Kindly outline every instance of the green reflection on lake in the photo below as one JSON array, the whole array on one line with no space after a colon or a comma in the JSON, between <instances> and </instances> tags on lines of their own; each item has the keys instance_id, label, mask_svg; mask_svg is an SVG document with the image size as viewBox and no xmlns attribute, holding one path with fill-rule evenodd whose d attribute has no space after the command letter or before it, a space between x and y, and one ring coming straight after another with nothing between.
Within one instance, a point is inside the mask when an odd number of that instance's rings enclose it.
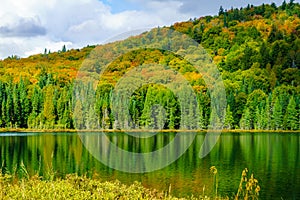
<instances>
[{"instance_id":1,"label":"green reflection on lake","mask_svg":"<svg viewBox=\"0 0 300 200\"><path fill-rule=\"evenodd\" d=\"M96 172L104 180L113 180L117 179L124 183L130 184L136 180L142 182L144 186L166 191L171 183L174 195L181 196L202 194L204 185L207 194L212 194L212 176L209 171L210 166L214 165L218 168L219 180L219 193L230 196L237 191L241 172L246 167L258 179L262 189L261 194L262 199L295 199L300 198L300 147L300 135L284 133L223 133L212 151L204 159L198 159L199 151L204 140L205 133L198 133L193 143L179 159L167 167L153 172L138 174L125 173L110 168L104 165L92 156L82 143L79 135L66 133L47 134L43 133L30 133L24 134L0 133L0 160L3 166L2 170L10 172L17 171L22 161L30 174L40 173L41 176L53 169L58 177L70 173L86 174L89 176ZM176 133L160 133L150 138L137 138L121 133L107 133L108 138L118 146L125 150L133 152L151 152L162 148L176 138ZM167 157L179 149L181 144L173 151L169 151ZM122 160L118 165L126 165L126 159ZM91 137L91 141L96 141L94 132ZM132 167L136 166L131 162ZM185 133L187 138L189 133ZM90 135L86 132L85 136ZM185 142L184 138L181 142Z\"/></svg>"}]
</instances>

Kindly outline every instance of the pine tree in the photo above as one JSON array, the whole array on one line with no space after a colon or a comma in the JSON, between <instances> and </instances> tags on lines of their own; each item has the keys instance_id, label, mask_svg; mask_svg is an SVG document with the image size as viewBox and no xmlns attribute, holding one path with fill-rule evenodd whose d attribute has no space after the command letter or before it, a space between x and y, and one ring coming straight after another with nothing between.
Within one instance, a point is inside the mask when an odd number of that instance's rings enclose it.
<instances>
[{"instance_id":1,"label":"pine tree","mask_svg":"<svg viewBox=\"0 0 300 200\"><path fill-rule=\"evenodd\" d=\"M62 50L63 53L66 52L66 47L67 46L63 45Z\"/></svg>"},{"instance_id":2,"label":"pine tree","mask_svg":"<svg viewBox=\"0 0 300 200\"><path fill-rule=\"evenodd\" d=\"M272 119L272 127L273 129L278 130L282 129L283 121L282 106L278 97L277 97L274 104L273 108Z\"/></svg>"},{"instance_id":3,"label":"pine tree","mask_svg":"<svg viewBox=\"0 0 300 200\"><path fill-rule=\"evenodd\" d=\"M74 120L73 119L75 128L80 130L85 128L84 125L84 116L82 104L80 100L78 100L80 99L76 100L74 111L74 116L73 114Z\"/></svg>"},{"instance_id":4,"label":"pine tree","mask_svg":"<svg viewBox=\"0 0 300 200\"><path fill-rule=\"evenodd\" d=\"M199 113L195 104L196 104L196 100L195 100L191 98L189 99L189 103L187 118L187 127L189 130L198 128L197 125L198 127L199 117Z\"/></svg>"},{"instance_id":5,"label":"pine tree","mask_svg":"<svg viewBox=\"0 0 300 200\"><path fill-rule=\"evenodd\" d=\"M226 113L224 123L224 128L227 129L232 129L232 128L233 122L234 124L233 114L230 108L230 105L227 105Z\"/></svg>"},{"instance_id":6,"label":"pine tree","mask_svg":"<svg viewBox=\"0 0 300 200\"><path fill-rule=\"evenodd\" d=\"M224 14L224 10L222 6L220 6L218 14L219 16Z\"/></svg>"},{"instance_id":7,"label":"pine tree","mask_svg":"<svg viewBox=\"0 0 300 200\"><path fill-rule=\"evenodd\" d=\"M287 4L285 0L284 0L281 6L282 10L285 10L287 6Z\"/></svg>"},{"instance_id":8,"label":"pine tree","mask_svg":"<svg viewBox=\"0 0 300 200\"><path fill-rule=\"evenodd\" d=\"M19 83L18 86L19 99L20 103L20 127L25 128L27 127L27 123L29 112L30 105L29 100L27 96L27 91L26 86L22 78L21 78Z\"/></svg>"},{"instance_id":9,"label":"pine tree","mask_svg":"<svg viewBox=\"0 0 300 200\"><path fill-rule=\"evenodd\" d=\"M266 43L264 42L263 41L259 51L259 55L261 56L261 62L260 64L262 65L259 65L263 68L265 68L266 67L269 62L270 64L270 51Z\"/></svg>"},{"instance_id":10,"label":"pine tree","mask_svg":"<svg viewBox=\"0 0 300 200\"><path fill-rule=\"evenodd\" d=\"M246 108L244 111L244 112L240 121L240 128L246 130L250 130L251 128L251 116L249 108Z\"/></svg>"},{"instance_id":11,"label":"pine tree","mask_svg":"<svg viewBox=\"0 0 300 200\"><path fill-rule=\"evenodd\" d=\"M55 120L56 116L55 115L54 98L54 87L51 85L45 87L45 100L44 104L43 113L45 119L45 123L46 127L44 128L54 128Z\"/></svg>"},{"instance_id":12,"label":"pine tree","mask_svg":"<svg viewBox=\"0 0 300 200\"><path fill-rule=\"evenodd\" d=\"M266 101L265 114L265 124L266 122L265 128L266 130L270 130L272 126L271 127L272 121L271 109L270 104L270 99L272 99L272 95L270 94Z\"/></svg>"},{"instance_id":13,"label":"pine tree","mask_svg":"<svg viewBox=\"0 0 300 200\"><path fill-rule=\"evenodd\" d=\"M200 130L206 129L205 128L205 121L204 116L203 109L202 105L199 105L200 109L199 107L199 126Z\"/></svg>"},{"instance_id":14,"label":"pine tree","mask_svg":"<svg viewBox=\"0 0 300 200\"><path fill-rule=\"evenodd\" d=\"M227 28L228 28L228 20L227 13L224 13L223 24L224 22L224 27Z\"/></svg>"},{"instance_id":15,"label":"pine tree","mask_svg":"<svg viewBox=\"0 0 300 200\"><path fill-rule=\"evenodd\" d=\"M214 110L213 108L210 115L210 119L209 122L210 123L208 128L211 129L218 129L216 130L220 129L221 123L221 121L217 113L216 108Z\"/></svg>"},{"instance_id":16,"label":"pine tree","mask_svg":"<svg viewBox=\"0 0 300 200\"><path fill-rule=\"evenodd\" d=\"M254 124L254 128L257 130L262 130L264 126L263 116L262 113L261 109L259 109L258 105L255 110L255 115Z\"/></svg>"},{"instance_id":17,"label":"pine tree","mask_svg":"<svg viewBox=\"0 0 300 200\"><path fill-rule=\"evenodd\" d=\"M39 122L38 124L37 118L40 113L41 113L43 106L43 98L41 90L39 86L37 85L36 85L33 90L33 93L30 100L31 104L31 112L28 118L27 126L30 128L38 128Z\"/></svg>"},{"instance_id":18,"label":"pine tree","mask_svg":"<svg viewBox=\"0 0 300 200\"><path fill-rule=\"evenodd\" d=\"M174 108L170 108L169 110L170 112L169 117L169 121L168 128L171 129L175 129L175 119L174 112Z\"/></svg>"},{"instance_id":19,"label":"pine tree","mask_svg":"<svg viewBox=\"0 0 300 200\"><path fill-rule=\"evenodd\" d=\"M288 104L285 116L286 124L286 128L290 130L296 130L298 127L298 121L297 116L296 103L293 96L292 95L289 101L289 104Z\"/></svg>"},{"instance_id":20,"label":"pine tree","mask_svg":"<svg viewBox=\"0 0 300 200\"><path fill-rule=\"evenodd\" d=\"M5 120L4 118L6 126L7 127L12 128L14 112L13 100L12 89L13 91L12 86L12 84L10 83L6 88L6 94L7 96L5 108Z\"/></svg>"},{"instance_id":21,"label":"pine tree","mask_svg":"<svg viewBox=\"0 0 300 200\"><path fill-rule=\"evenodd\" d=\"M134 128L134 129L138 127L138 123L139 113L137 106L137 102L135 98L135 97L134 95L132 100L131 98L130 105L130 114L131 118L130 127Z\"/></svg>"},{"instance_id":22,"label":"pine tree","mask_svg":"<svg viewBox=\"0 0 300 200\"><path fill-rule=\"evenodd\" d=\"M90 106L87 114L86 123L86 128L90 130L93 130L98 128L98 122L96 113L94 108L91 104Z\"/></svg>"},{"instance_id":23,"label":"pine tree","mask_svg":"<svg viewBox=\"0 0 300 200\"><path fill-rule=\"evenodd\" d=\"M17 128L19 128L21 123L20 120L21 122L21 114L20 110L21 110L19 94L17 89L17 85L14 85L13 90L13 109L12 120L12 124Z\"/></svg>"},{"instance_id":24,"label":"pine tree","mask_svg":"<svg viewBox=\"0 0 300 200\"><path fill-rule=\"evenodd\" d=\"M267 113L265 107L262 107L261 111L260 109L261 123L261 129L263 130L267 129L268 123Z\"/></svg>"},{"instance_id":25,"label":"pine tree","mask_svg":"<svg viewBox=\"0 0 300 200\"><path fill-rule=\"evenodd\" d=\"M63 117L62 119L62 123L64 126L64 128L73 128L72 125L72 121L71 117L70 106L67 106L64 111Z\"/></svg>"}]
</instances>

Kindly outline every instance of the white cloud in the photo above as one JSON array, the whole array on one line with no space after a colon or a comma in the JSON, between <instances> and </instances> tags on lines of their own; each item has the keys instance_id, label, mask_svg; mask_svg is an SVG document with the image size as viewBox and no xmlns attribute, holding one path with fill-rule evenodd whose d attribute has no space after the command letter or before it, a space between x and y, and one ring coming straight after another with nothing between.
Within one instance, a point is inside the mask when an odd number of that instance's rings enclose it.
<instances>
[{"instance_id":1,"label":"white cloud","mask_svg":"<svg viewBox=\"0 0 300 200\"><path fill-rule=\"evenodd\" d=\"M56 51L61 50L63 45L67 45L67 48L76 47L75 45L70 42L60 41L52 41L48 38L44 36L38 36L40 37L28 38L24 39L24 38L13 37L7 38L1 38L0 43L0 58L4 58L8 56L15 55L20 55L28 57L28 56L44 52L45 47L46 48L52 52Z\"/></svg>"},{"instance_id":2,"label":"white cloud","mask_svg":"<svg viewBox=\"0 0 300 200\"><path fill-rule=\"evenodd\" d=\"M117 34L145 27L153 27L165 25L169 25L175 21L188 18L186 16L176 13L179 7L178 3L154 2L146 3L141 10L128 10L117 13L112 13L110 7L97 0L52 0L48 1L32 0L16 1L4 0L1 2L0 15L1 19L0 24L0 58L6 57L12 54L16 54L20 56L26 56L33 53L43 52L44 48L49 48L53 51L57 49L57 45L68 43L70 47L78 47L85 46L89 44L98 44Z\"/></svg>"}]
</instances>

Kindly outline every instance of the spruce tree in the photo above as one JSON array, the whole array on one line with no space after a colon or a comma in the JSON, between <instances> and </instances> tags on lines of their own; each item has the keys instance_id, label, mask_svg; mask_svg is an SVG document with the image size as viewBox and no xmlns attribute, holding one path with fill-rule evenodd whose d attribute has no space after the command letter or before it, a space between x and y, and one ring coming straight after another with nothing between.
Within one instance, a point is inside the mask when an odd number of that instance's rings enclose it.
<instances>
[{"instance_id":1,"label":"spruce tree","mask_svg":"<svg viewBox=\"0 0 300 200\"><path fill-rule=\"evenodd\" d=\"M283 119L282 106L278 97L277 97L274 104L273 108L272 119L272 128L276 130L278 130L282 129L283 121Z\"/></svg>"},{"instance_id":2,"label":"spruce tree","mask_svg":"<svg viewBox=\"0 0 300 200\"><path fill-rule=\"evenodd\" d=\"M18 85L18 89L20 105L20 125L22 128L26 128L27 127L27 123L28 117L30 110L29 111L30 107L29 99L28 99L26 86L22 78L21 78L19 83Z\"/></svg>"},{"instance_id":3,"label":"spruce tree","mask_svg":"<svg viewBox=\"0 0 300 200\"><path fill-rule=\"evenodd\" d=\"M205 121L204 116L203 109L202 105L199 105L200 109L199 107L199 126L200 130L206 129L205 128Z\"/></svg>"},{"instance_id":4,"label":"spruce tree","mask_svg":"<svg viewBox=\"0 0 300 200\"><path fill-rule=\"evenodd\" d=\"M54 87L51 85L44 87L45 91L45 99L44 103L43 114L45 119L45 123L46 127L44 128L54 128L55 120L56 116L55 115L54 98Z\"/></svg>"},{"instance_id":5,"label":"spruce tree","mask_svg":"<svg viewBox=\"0 0 300 200\"><path fill-rule=\"evenodd\" d=\"M286 128L290 130L296 130L298 127L297 112L296 107L296 103L293 96L292 95L289 101L289 103L287 107L285 116L286 124Z\"/></svg>"},{"instance_id":6,"label":"spruce tree","mask_svg":"<svg viewBox=\"0 0 300 200\"><path fill-rule=\"evenodd\" d=\"M265 125L266 123L265 128L266 130L270 130L272 126L271 127L272 121L271 109L270 104L270 99L272 99L272 95L270 94L266 101L265 113L264 117L265 115Z\"/></svg>"},{"instance_id":7,"label":"spruce tree","mask_svg":"<svg viewBox=\"0 0 300 200\"><path fill-rule=\"evenodd\" d=\"M17 128L19 128L21 124L21 114L20 109L21 111L20 99L17 87L17 85L14 85L13 90L13 109L12 120L12 124Z\"/></svg>"},{"instance_id":8,"label":"spruce tree","mask_svg":"<svg viewBox=\"0 0 300 200\"><path fill-rule=\"evenodd\" d=\"M84 125L84 116L82 104L80 100L78 99L75 104L74 113L73 118L74 116L74 122L75 128L81 130L79 129L83 129L85 128Z\"/></svg>"},{"instance_id":9,"label":"spruce tree","mask_svg":"<svg viewBox=\"0 0 300 200\"><path fill-rule=\"evenodd\" d=\"M233 115L230 108L230 105L227 105L225 119L224 124L224 128L227 129L232 129L233 121L234 123Z\"/></svg>"},{"instance_id":10,"label":"spruce tree","mask_svg":"<svg viewBox=\"0 0 300 200\"><path fill-rule=\"evenodd\" d=\"M246 130L250 130L251 128L251 116L249 108L246 108L244 111L244 112L240 121L240 128Z\"/></svg>"},{"instance_id":11,"label":"spruce tree","mask_svg":"<svg viewBox=\"0 0 300 200\"><path fill-rule=\"evenodd\" d=\"M256 130L260 130L262 129L262 125L263 125L261 112L258 106L257 106L255 110L254 126L254 127Z\"/></svg>"}]
</instances>

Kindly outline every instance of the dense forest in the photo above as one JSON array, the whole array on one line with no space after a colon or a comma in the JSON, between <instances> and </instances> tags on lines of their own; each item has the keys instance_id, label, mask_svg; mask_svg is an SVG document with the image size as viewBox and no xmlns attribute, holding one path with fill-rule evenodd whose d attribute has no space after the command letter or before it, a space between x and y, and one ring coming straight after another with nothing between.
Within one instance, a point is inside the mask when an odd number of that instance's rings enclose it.
<instances>
[{"instance_id":1,"label":"dense forest","mask_svg":"<svg viewBox=\"0 0 300 200\"><path fill-rule=\"evenodd\" d=\"M233 8L226 10L221 7L217 16L208 16L177 23L169 27L157 28L128 39L98 46L89 46L82 49L67 50L65 45L61 51L52 53L46 49L44 53L26 58L12 56L0 61L0 127L6 128L61 129L117 129L124 127L125 122L130 128L173 129L187 129L194 128L182 122L187 121L201 129L210 129L210 119L220 117L219 121L224 123L224 128L228 129L285 130L300 130L300 122L300 5L292 0L277 7L274 3L257 6L248 5L244 8ZM182 118L183 107L189 107L189 105L183 106L176 95L168 88L161 85L148 84L136 89L129 99L127 110L132 120L126 122L120 115L113 112L111 103L113 90L118 81L129 69L148 63L154 63L164 66L168 66L182 74L190 84L196 94L198 103L197 112L199 116L196 120L191 117ZM226 91L227 105L224 109L225 116L219 116L211 110L211 96L203 77L184 56L179 56L175 54L181 51L180 43L176 46L177 38L168 37L174 30L188 36L198 43L208 52L221 74ZM83 72L97 79L101 73L100 80L94 88L92 83L84 87L84 83L74 84L76 77L81 76ZM166 50L173 44L178 52L172 52L154 48L141 48L127 52L134 45L142 47L150 43L160 43ZM95 61L92 54L96 51L101 54L101 61ZM88 99L84 101L78 97L79 92ZM155 105L159 105L154 113L150 108ZM106 70L102 73L103 66L107 66ZM92 66L92 69L85 68L86 65ZM114 61L109 62L112 57Z\"/></svg>"}]
</instances>

